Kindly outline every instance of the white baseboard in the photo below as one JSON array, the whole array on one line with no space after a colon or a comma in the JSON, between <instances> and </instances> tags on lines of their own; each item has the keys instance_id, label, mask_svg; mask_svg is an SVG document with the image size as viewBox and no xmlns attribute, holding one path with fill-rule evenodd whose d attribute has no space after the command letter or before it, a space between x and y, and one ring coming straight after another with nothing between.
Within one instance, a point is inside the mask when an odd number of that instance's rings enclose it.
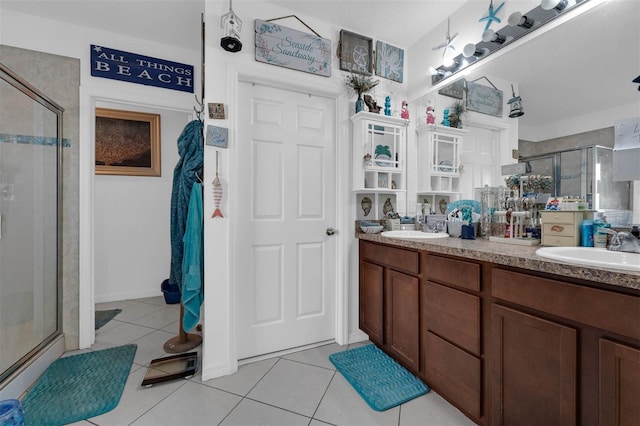
<instances>
[{"instance_id":1,"label":"white baseboard","mask_svg":"<svg viewBox=\"0 0 640 426\"><path fill-rule=\"evenodd\" d=\"M154 290L152 291L139 292L129 293L109 294L107 295L95 296L95 303L103 303L135 299L163 296L162 292Z\"/></svg>"},{"instance_id":2,"label":"white baseboard","mask_svg":"<svg viewBox=\"0 0 640 426\"><path fill-rule=\"evenodd\" d=\"M349 339L348 344L356 343L369 340L369 336L365 333L360 330L356 330L358 331L351 332L349 335Z\"/></svg>"}]
</instances>

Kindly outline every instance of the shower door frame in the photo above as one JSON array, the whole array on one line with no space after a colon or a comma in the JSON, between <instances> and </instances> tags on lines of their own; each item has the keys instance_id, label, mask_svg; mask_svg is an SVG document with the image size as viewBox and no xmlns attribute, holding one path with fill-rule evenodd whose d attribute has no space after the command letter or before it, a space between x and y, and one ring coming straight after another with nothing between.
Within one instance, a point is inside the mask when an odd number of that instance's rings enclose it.
<instances>
[{"instance_id":1,"label":"shower door frame","mask_svg":"<svg viewBox=\"0 0 640 426\"><path fill-rule=\"evenodd\" d=\"M44 339L5 371L0 371L0 385L22 367L27 364L29 360L41 351L49 344L62 334L62 234L62 203L63 197L62 192L63 170L63 116L64 108L42 93L6 66L0 63L0 78L18 90L31 99L55 114L57 127L56 136L57 140L56 151L56 216L56 316L56 324L55 331Z\"/></svg>"}]
</instances>

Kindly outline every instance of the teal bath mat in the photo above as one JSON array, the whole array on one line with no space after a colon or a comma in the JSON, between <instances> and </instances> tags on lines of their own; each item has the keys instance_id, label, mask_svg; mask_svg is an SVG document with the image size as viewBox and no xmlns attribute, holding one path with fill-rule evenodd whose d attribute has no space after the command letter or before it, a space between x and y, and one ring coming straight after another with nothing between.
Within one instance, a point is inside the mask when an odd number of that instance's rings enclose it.
<instances>
[{"instance_id":1,"label":"teal bath mat","mask_svg":"<svg viewBox=\"0 0 640 426\"><path fill-rule=\"evenodd\" d=\"M383 411L401 404L428 392L429 388L416 377L374 345L370 344L330 355L329 358L339 371L371 408L377 411Z\"/></svg>"},{"instance_id":2,"label":"teal bath mat","mask_svg":"<svg viewBox=\"0 0 640 426\"><path fill-rule=\"evenodd\" d=\"M117 347L60 358L50 365L34 386L22 400L25 416L25 425L45 425L50 426L67 424L90 418L110 411L117 406L125 386L137 348L135 344Z\"/></svg>"},{"instance_id":3,"label":"teal bath mat","mask_svg":"<svg viewBox=\"0 0 640 426\"><path fill-rule=\"evenodd\" d=\"M122 312L122 309L112 309L110 310L101 310L95 311L95 330L97 330L106 324L118 314Z\"/></svg>"}]
</instances>

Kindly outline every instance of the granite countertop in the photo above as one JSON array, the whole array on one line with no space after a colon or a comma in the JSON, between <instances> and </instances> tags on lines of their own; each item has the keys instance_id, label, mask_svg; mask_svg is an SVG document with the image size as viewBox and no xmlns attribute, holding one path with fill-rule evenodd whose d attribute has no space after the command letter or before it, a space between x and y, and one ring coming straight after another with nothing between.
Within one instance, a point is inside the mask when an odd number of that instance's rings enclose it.
<instances>
[{"instance_id":1,"label":"granite countertop","mask_svg":"<svg viewBox=\"0 0 640 426\"><path fill-rule=\"evenodd\" d=\"M356 237L360 239L402 247L424 250L436 253L482 261L536 271L542 272L620 287L638 290L640 295L640 273L567 264L538 256L534 253L541 246L524 246L492 242L483 239L465 240L458 238L448 238L428 240L410 239L394 239L383 237L379 234L356 233Z\"/></svg>"}]
</instances>

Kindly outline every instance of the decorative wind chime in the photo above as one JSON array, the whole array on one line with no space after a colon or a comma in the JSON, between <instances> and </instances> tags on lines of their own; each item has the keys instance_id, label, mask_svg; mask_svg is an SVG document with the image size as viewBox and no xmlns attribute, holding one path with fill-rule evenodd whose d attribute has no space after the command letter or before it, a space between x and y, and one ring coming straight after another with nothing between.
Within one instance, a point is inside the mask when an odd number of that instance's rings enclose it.
<instances>
[{"instance_id":1,"label":"decorative wind chime","mask_svg":"<svg viewBox=\"0 0 640 426\"><path fill-rule=\"evenodd\" d=\"M212 215L212 218L218 217L222 218L224 217L220 209L220 205L223 193L223 188L221 182L219 178L219 151L216 151L216 172L215 177L212 183L213 187L213 196L215 207L215 209Z\"/></svg>"}]
</instances>

